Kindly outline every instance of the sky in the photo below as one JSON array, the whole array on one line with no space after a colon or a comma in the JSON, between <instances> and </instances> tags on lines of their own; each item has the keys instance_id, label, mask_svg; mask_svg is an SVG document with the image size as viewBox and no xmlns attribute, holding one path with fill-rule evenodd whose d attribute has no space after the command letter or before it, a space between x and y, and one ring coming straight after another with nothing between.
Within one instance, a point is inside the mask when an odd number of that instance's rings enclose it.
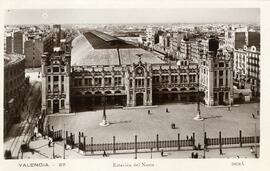
<instances>
[{"instance_id":1,"label":"sky","mask_svg":"<svg viewBox=\"0 0 270 171\"><path fill-rule=\"evenodd\" d=\"M12 24L84 24L121 23L259 23L260 19L260 8L159 8L161 9L155 8L129 8L131 9L125 8L114 9L110 8L111 9L14 9L5 11L4 23L7 25Z\"/></svg>"}]
</instances>

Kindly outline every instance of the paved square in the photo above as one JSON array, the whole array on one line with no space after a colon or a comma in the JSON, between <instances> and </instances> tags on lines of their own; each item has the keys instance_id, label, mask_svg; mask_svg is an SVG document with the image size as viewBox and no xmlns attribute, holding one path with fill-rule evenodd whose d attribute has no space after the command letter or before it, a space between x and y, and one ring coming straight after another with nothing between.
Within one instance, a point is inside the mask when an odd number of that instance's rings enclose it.
<instances>
[{"instance_id":1,"label":"paved square","mask_svg":"<svg viewBox=\"0 0 270 171\"><path fill-rule=\"evenodd\" d=\"M205 125L205 129L207 133L208 137L218 137L218 132L221 131L223 136L230 137L239 136L239 130L242 130L242 136L255 136L255 123L257 130L257 135L259 135L259 116L257 116L257 110L259 110L259 103L242 104L238 107L232 107L231 112L225 107L208 107L201 104L201 113L205 120L203 121L197 121L193 119L197 113L197 104L178 104L171 104L161 105L154 108L123 109L106 109L107 119L111 124L109 127L102 127L98 124L102 121L103 110L92 111L77 113L75 115L63 116L50 116L48 119L48 123L54 126L55 130L64 129L64 123L65 125L65 130L76 134L75 141L77 142L78 131L82 131L87 137L87 143L90 143L90 137L94 137L94 143L111 143L114 135L116 138L116 142L125 142L134 141L134 136L138 135L138 141L156 140L156 134L159 134L159 140L170 140L177 139L177 134L180 133L181 139L185 139L187 135L191 136L194 131L198 141L202 142L203 136L203 122ZM172 122L176 124L176 129L171 129L171 124ZM150 115L147 114L148 109L152 110ZM255 120L252 116L252 112L256 116ZM169 108L169 113L166 113L166 108Z\"/></svg>"}]
</instances>

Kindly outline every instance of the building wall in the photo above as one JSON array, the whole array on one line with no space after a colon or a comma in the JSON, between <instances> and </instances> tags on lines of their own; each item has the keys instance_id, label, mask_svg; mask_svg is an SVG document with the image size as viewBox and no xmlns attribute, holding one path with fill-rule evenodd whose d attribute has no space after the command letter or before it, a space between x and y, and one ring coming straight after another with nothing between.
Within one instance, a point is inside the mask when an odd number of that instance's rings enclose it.
<instances>
[{"instance_id":1,"label":"building wall","mask_svg":"<svg viewBox=\"0 0 270 171\"><path fill-rule=\"evenodd\" d=\"M200 62L200 81L201 89L203 89L205 93L205 101L207 105L222 105L226 104L229 105L233 103L233 83L232 79L233 69L233 55L230 53L219 50L216 56L213 52L208 52L208 54L202 55L202 58Z\"/></svg>"},{"instance_id":2,"label":"building wall","mask_svg":"<svg viewBox=\"0 0 270 171\"><path fill-rule=\"evenodd\" d=\"M47 53L45 53L42 57L42 62L41 60L42 67L42 103L42 111L49 114L52 113L69 113L70 111L70 97L69 99L70 87L70 53L65 53L61 51L57 52L54 52L51 56Z\"/></svg>"},{"instance_id":3,"label":"building wall","mask_svg":"<svg viewBox=\"0 0 270 171\"><path fill-rule=\"evenodd\" d=\"M6 64L5 63L4 70L4 133L6 134L14 122L17 115L18 114L21 107L24 99L23 98L25 94L26 89L25 80L25 62L24 58L19 58L19 59L13 62Z\"/></svg>"},{"instance_id":4,"label":"building wall","mask_svg":"<svg viewBox=\"0 0 270 171\"><path fill-rule=\"evenodd\" d=\"M246 41L246 33L244 32L235 32L235 40L234 38L235 44L234 49L236 49L243 48L244 44L245 46L247 42Z\"/></svg>"},{"instance_id":5,"label":"building wall","mask_svg":"<svg viewBox=\"0 0 270 171\"><path fill-rule=\"evenodd\" d=\"M20 32L15 32L14 34L13 43L14 53L20 54L24 54L24 35L23 33L19 31Z\"/></svg>"},{"instance_id":6,"label":"building wall","mask_svg":"<svg viewBox=\"0 0 270 171\"><path fill-rule=\"evenodd\" d=\"M248 32L248 43L247 45L248 47L255 46L258 51L260 51L260 32Z\"/></svg>"},{"instance_id":7,"label":"building wall","mask_svg":"<svg viewBox=\"0 0 270 171\"><path fill-rule=\"evenodd\" d=\"M13 51L13 40L12 36L8 36L7 38L6 36L6 53L12 53Z\"/></svg>"},{"instance_id":8,"label":"building wall","mask_svg":"<svg viewBox=\"0 0 270 171\"><path fill-rule=\"evenodd\" d=\"M26 58L26 67L40 67L41 65L41 55L42 55L44 51L43 46L44 48L43 42L42 40L36 39L35 40L31 40L25 41L25 47L24 45L25 50L24 50Z\"/></svg>"}]
</instances>

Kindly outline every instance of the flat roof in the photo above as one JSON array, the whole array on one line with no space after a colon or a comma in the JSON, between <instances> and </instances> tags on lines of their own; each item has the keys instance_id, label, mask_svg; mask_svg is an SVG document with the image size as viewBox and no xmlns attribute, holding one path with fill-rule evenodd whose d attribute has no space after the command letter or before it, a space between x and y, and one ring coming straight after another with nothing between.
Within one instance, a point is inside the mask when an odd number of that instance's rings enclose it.
<instances>
[{"instance_id":1,"label":"flat roof","mask_svg":"<svg viewBox=\"0 0 270 171\"><path fill-rule=\"evenodd\" d=\"M12 53L8 54L4 54L4 65L8 65L12 63L14 63L18 61L20 61L25 58L25 56L20 54Z\"/></svg>"}]
</instances>

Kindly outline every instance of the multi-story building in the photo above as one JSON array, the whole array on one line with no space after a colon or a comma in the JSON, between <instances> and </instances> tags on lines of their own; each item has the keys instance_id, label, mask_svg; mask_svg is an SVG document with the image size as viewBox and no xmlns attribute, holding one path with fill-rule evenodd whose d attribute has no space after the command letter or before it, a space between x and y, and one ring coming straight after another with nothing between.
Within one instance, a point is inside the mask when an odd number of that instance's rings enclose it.
<instances>
[{"instance_id":1,"label":"multi-story building","mask_svg":"<svg viewBox=\"0 0 270 171\"><path fill-rule=\"evenodd\" d=\"M42 106L42 111L46 111L48 113L55 113L59 112L64 113L69 113L70 111L70 100L69 96L70 90L69 92L70 86L70 53L65 53L58 47L56 47L50 57L47 51L42 57L42 63L41 61L42 67L41 66L42 78L42 102L41 108Z\"/></svg>"},{"instance_id":2,"label":"multi-story building","mask_svg":"<svg viewBox=\"0 0 270 171\"><path fill-rule=\"evenodd\" d=\"M26 57L25 59L25 63L26 67L40 67L41 65L41 55L44 53L43 48L43 44L42 40L38 39L31 39L26 41L25 40L24 48L25 48L24 52Z\"/></svg>"},{"instance_id":3,"label":"multi-story building","mask_svg":"<svg viewBox=\"0 0 270 171\"><path fill-rule=\"evenodd\" d=\"M53 39L53 37L50 33L43 38L39 37L27 40L26 42L25 40L24 51L26 57L25 61L26 65L26 67L40 67L41 65L41 55L42 57L43 53L48 52L49 56L52 53L54 44Z\"/></svg>"},{"instance_id":4,"label":"multi-story building","mask_svg":"<svg viewBox=\"0 0 270 171\"><path fill-rule=\"evenodd\" d=\"M255 46L257 51L260 51L260 32L255 32L255 31L253 32L249 31L248 34L248 40L247 45L248 47Z\"/></svg>"},{"instance_id":5,"label":"multi-story building","mask_svg":"<svg viewBox=\"0 0 270 171\"><path fill-rule=\"evenodd\" d=\"M205 94L205 103L208 105L222 105L227 104L231 105L233 102L233 81L232 77L233 71L233 56L232 52L222 51L224 50L219 49L216 54L213 51L209 51L207 54L203 53L199 63L200 71L199 78L200 76L200 86L201 90L203 90Z\"/></svg>"},{"instance_id":6,"label":"multi-story building","mask_svg":"<svg viewBox=\"0 0 270 171\"><path fill-rule=\"evenodd\" d=\"M4 59L4 127L5 135L9 129L14 121L19 117L18 114L22 105L24 94L26 89L25 82L25 58L23 55L17 54L5 54Z\"/></svg>"},{"instance_id":7,"label":"multi-story building","mask_svg":"<svg viewBox=\"0 0 270 171\"><path fill-rule=\"evenodd\" d=\"M183 39L181 40L180 49L180 58L185 59L190 59L191 57L191 46L192 40L188 39Z\"/></svg>"},{"instance_id":8,"label":"multi-story building","mask_svg":"<svg viewBox=\"0 0 270 171\"><path fill-rule=\"evenodd\" d=\"M24 47L25 37L23 32L19 31L18 32L14 32L13 37L13 49L14 53L20 54L24 54Z\"/></svg>"},{"instance_id":9,"label":"multi-story building","mask_svg":"<svg viewBox=\"0 0 270 171\"><path fill-rule=\"evenodd\" d=\"M12 36L7 36L6 39L6 45L5 43L6 49L5 48L6 52L7 54L8 52L8 54L13 52L13 40Z\"/></svg>"},{"instance_id":10,"label":"multi-story building","mask_svg":"<svg viewBox=\"0 0 270 171\"><path fill-rule=\"evenodd\" d=\"M232 49L237 49L241 48L245 45L247 44L247 32L231 30L229 30L225 32L225 47L228 47Z\"/></svg>"},{"instance_id":11,"label":"multi-story building","mask_svg":"<svg viewBox=\"0 0 270 171\"><path fill-rule=\"evenodd\" d=\"M62 36L61 31L61 25L53 25L54 36L54 40L55 42L54 46L59 47L60 46L61 34Z\"/></svg>"},{"instance_id":12,"label":"multi-story building","mask_svg":"<svg viewBox=\"0 0 270 171\"><path fill-rule=\"evenodd\" d=\"M259 65L260 59L260 53L256 48L255 46L248 47L243 45L243 49L239 49L234 51L234 76L235 84L241 88L250 88L253 93L253 96L259 96L260 94L260 63Z\"/></svg>"},{"instance_id":13,"label":"multi-story building","mask_svg":"<svg viewBox=\"0 0 270 171\"><path fill-rule=\"evenodd\" d=\"M51 55L44 55L42 58L42 109L48 113L55 113L60 112L67 113L84 108L95 107L104 103L104 98L111 105L131 106L150 105L171 101L196 101L196 99L199 89L204 90L205 94L207 95L205 99L207 104L212 105L233 103L228 100L231 95L231 85L232 81L230 76L232 69L230 69L232 60L226 58L226 54L221 52L206 55L203 59L202 65L188 59L184 59L177 63L172 63L166 62L157 57L153 52L144 50L115 37L96 31L90 31L82 34L75 38L72 42L71 54L65 53L60 49ZM206 75L202 76L208 82L199 82L199 71ZM218 76L214 77L215 71L219 71Z\"/></svg>"}]
</instances>

